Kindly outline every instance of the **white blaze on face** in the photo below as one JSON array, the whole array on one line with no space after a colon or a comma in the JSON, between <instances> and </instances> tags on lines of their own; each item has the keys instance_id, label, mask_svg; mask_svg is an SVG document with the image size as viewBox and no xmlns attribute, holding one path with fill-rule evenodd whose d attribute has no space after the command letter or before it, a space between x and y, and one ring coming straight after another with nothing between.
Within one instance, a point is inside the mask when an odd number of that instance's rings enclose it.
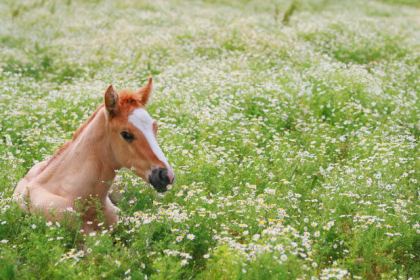
<instances>
[{"instance_id":1,"label":"white blaze on face","mask_svg":"<svg viewBox=\"0 0 420 280\"><path fill-rule=\"evenodd\" d=\"M128 121L134 125L138 129L142 132L145 138L153 152L159 160L165 164L166 168L170 169L166 158L163 153L158 144L153 130L153 120L146 110L142 108L138 108L133 111L128 118Z\"/></svg>"}]
</instances>

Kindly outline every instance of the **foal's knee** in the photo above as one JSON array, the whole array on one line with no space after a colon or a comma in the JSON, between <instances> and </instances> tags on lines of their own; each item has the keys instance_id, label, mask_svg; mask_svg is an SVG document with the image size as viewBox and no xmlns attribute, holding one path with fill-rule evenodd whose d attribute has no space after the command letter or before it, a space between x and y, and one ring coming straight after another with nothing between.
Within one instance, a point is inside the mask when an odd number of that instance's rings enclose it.
<instances>
[{"instance_id":1,"label":"foal's knee","mask_svg":"<svg viewBox=\"0 0 420 280\"><path fill-rule=\"evenodd\" d=\"M113 210L112 208L105 209L105 217L106 223L108 227L113 226L118 222L118 210L120 210L116 207L115 206Z\"/></svg>"}]
</instances>

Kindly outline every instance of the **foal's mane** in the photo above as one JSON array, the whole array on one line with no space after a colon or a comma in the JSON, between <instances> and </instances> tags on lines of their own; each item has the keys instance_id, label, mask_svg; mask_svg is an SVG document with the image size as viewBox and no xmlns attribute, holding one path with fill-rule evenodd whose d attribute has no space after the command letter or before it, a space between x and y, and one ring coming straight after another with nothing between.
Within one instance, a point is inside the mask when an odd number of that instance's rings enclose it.
<instances>
[{"instance_id":1,"label":"foal's mane","mask_svg":"<svg viewBox=\"0 0 420 280\"><path fill-rule=\"evenodd\" d=\"M104 105L103 103L102 105L100 105L88 119L74 132L73 136L71 141L74 141L83 131L86 127L95 117L101 108L105 106Z\"/></svg>"},{"instance_id":2,"label":"foal's mane","mask_svg":"<svg viewBox=\"0 0 420 280\"><path fill-rule=\"evenodd\" d=\"M71 143L74 142L83 131L88 125L95 117L102 107L104 107L104 104L101 104L88 119L74 132L71 140L66 142L60 147L57 150L53 155L48 161L46 165L43 167L41 171L42 171L47 167L49 166L52 161L53 161L68 148Z\"/></svg>"}]
</instances>

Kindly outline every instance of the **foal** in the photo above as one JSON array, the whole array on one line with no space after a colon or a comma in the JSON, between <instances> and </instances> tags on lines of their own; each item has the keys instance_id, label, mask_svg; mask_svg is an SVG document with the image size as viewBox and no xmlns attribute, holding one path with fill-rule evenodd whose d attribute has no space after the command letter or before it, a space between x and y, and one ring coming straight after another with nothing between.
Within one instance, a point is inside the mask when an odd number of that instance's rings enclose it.
<instances>
[{"instance_id":1,"label":"foal","mask_svg":"<svg viewBox=\"0 0 420 280\"><path fill-rule=\"evenodd\" d=\"M137 175L153 185L158 192L163 192L167 190L167 185L172 183L174 179L174 174L156 140L157 124L150 116L145 108L152 90L152 79L149 78L148 84L136 91L124 90L117 93L112 85L108 87L104 95L104 102L80 128L74 133L73 138L59 149L51 159L39 163L32 167L27 174L18 184L14 192L14 198L24 210L32 212L40 212L51 220L62 220L66 212L74 211L76 200L80 200L87 208L80 213L84 223L83 228L86 233L98 229L98 216L103 216L107 226L113 225L118 219L117 213L118 209L111 201L107 195L115 175L115 171L123 167L133 169ZM100 203L92 204L92 198L96 199Z\"/></svg>"}]
</instances>

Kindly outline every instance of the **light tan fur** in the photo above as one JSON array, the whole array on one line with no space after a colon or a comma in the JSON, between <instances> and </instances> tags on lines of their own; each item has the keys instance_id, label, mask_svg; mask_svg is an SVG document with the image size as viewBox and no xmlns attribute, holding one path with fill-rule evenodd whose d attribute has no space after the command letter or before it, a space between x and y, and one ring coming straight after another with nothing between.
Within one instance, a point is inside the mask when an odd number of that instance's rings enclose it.
<instances>
[{"instance_id":1,"label":"light tan fur","mask_svg":"<svg viewBox=\"0 0 420 280\"><path fill-rule=\"evenodd\" d=\"M23 209L30 212L37 212L44 215L50 220L61 220L67 212L79 211L84 223L83 228L86 233L98 229L98 216L103 216L107 226L113 226L118 220L118 209L109 199L108 194L111 184L115 176L115 171L123 167L131 168L146 181L151 169L157 167L162 167L163 163L159 161L148 146L143 136L127 119L130 113L137 108L141 108L145 106L152 88L152 80L149 78L149 84L135 92L123 91L117 94L111 85L105 93L105 106L100 106L88 120L75 133L72 140L59 149L50 160L41 162L32 167L27 174L18 184L13 195ZM120 137L121 130L131 131L137 138L136 142L129 144ZM90 203L94 200L98 203ZM75 201L80 201L79 205Z\"/></svg>"}]
</instances>

